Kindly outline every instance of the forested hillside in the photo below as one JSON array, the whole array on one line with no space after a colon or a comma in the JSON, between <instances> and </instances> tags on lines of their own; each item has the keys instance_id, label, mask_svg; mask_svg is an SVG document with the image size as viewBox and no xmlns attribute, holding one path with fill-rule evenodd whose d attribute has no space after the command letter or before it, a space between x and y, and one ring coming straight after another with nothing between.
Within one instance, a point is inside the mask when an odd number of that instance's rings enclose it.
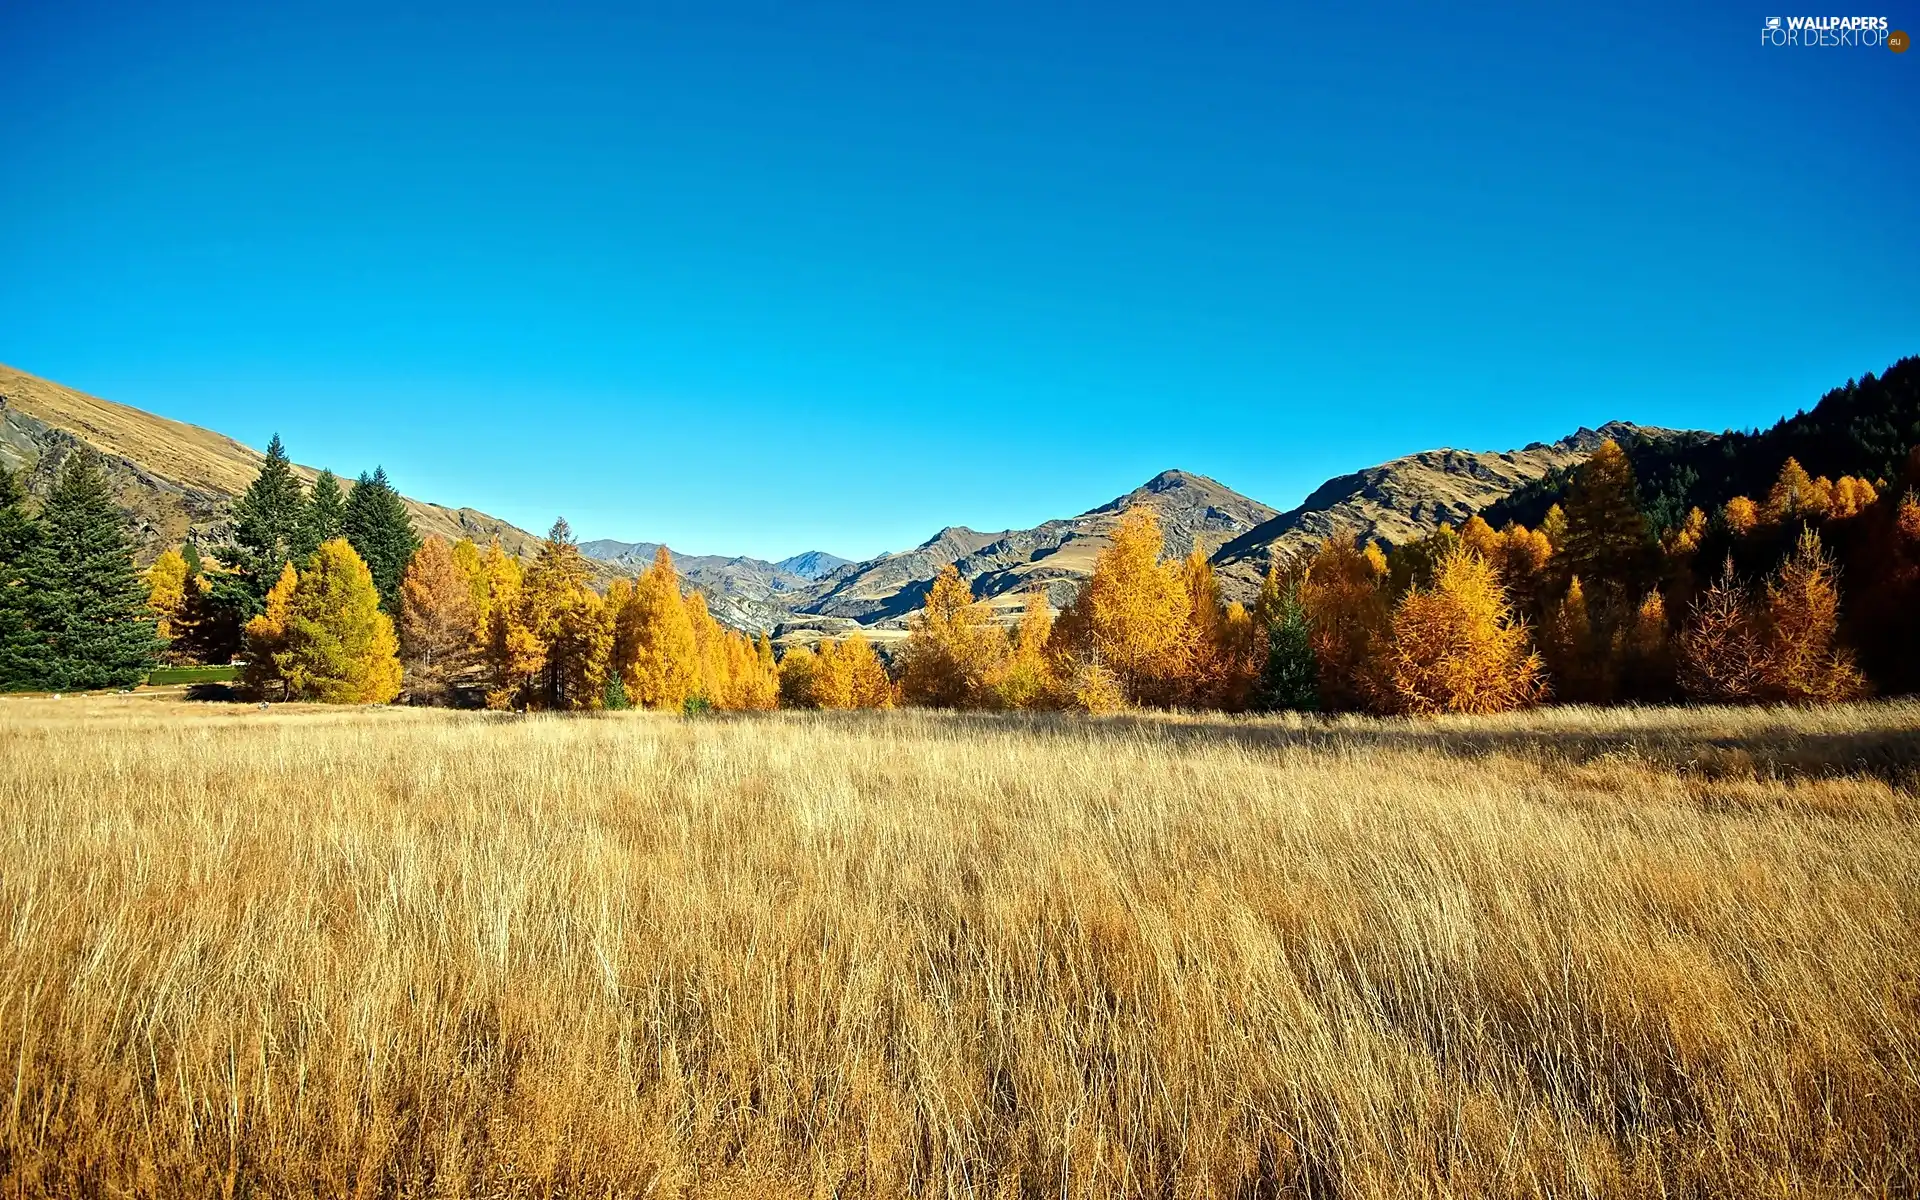
<instances>
[{"instance_id":1,"label":"forested hillside","mask_svg":"<svg viewBox=\"0 0 1920 1200\"><path fill-rule=\"evenodd\" d=\"M1871 373L1828 392L1813 409L1787 417L1761 432L1730 431L1714 438L1685 437L1656 439L1617 437L1639 481L1644 511L1658 532L1679 526L1693 507L1712 513L1736 496L1765 494L1786 459L1793 458L1814 478L1851 476L1877 483L1899 480L1909 448L1920 442L1920 356L1903 358L1878 377ZM1496 529L1510 521L1537 526L1553 503L1563 502L1575 468L1565 465L1486 507L1480 515Z\"/></svg>"}]
</instances>

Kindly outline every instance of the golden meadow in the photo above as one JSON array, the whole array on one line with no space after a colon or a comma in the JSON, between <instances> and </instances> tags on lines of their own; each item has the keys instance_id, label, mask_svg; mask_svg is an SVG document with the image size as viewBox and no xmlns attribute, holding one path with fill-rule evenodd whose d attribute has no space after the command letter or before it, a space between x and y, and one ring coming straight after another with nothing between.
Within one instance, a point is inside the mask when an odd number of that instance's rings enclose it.
<instances>
[{"instance_id":1,"label":"golden meadow","mask_svg":"<svg viewBox=\"0 0 1920 1200\"><path fill-rule=\"evenodd\" d=\"M1920 1185L1920 705L1909 702L1807 709L1545 709L1497 717L1406 720L848 712L675 717L633 712L573 718L410 709L187 705L141 696L0 701L0 1195L15 1196L1092 1196L1911 1195Z\"/></svg>"}]
</instances>

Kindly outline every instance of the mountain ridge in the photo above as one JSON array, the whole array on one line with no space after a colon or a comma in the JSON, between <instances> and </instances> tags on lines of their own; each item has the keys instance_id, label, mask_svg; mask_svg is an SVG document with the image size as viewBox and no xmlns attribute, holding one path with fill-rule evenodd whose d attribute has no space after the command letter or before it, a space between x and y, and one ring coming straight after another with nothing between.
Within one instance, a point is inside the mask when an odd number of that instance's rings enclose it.
<instances>
[{"instance_id":1,"label":"mountain ridge","mask_svg":"<svg viewBox=\"0 0 1920 1200\"><path fill-rule=\"evenodd\" d=\"M1337 529L1394 543L1422 535L1444 521L1455 524L1522 487L1579 462L1607 436L1658 439L1683 436L1668 430L1614 422L1508 452L1425 450L1330 479L1285 513L1195 472L1174 468L1075 516L1049 519L1029 528L986 531L950 524L910 549L855 562L813 549L772 563L752 556L670 554L685 581L704 594L715 617L735 627L802 641L859 629L881 640L900 637L940 569L952 564L1000 619L1012 620L1028 591L1043 588L1054 605L1064 605L1090 570L1122 513L1137 505L1152 509L1161 522L1167 554L1183 556L1198 546L1212 559L1229 598L1250 600L1272 555L1302 549ZM104 455L121 505L133 514L146 553L187 538L215 545L224 536L227 508L257 473L262 454L224 435L92 396L0 365L0 460L26 467L36 489L44 491L55 465L75 444L88 443ZM408 497L405 503L420 533L483 540L498 535L510 553L536 554L541 538L473 508L452 508ZM635 575L652 561L660 543L588 539L580 546L601 579ZM309 483L317 472L301 465L296 471Z\"/></svg>"}]
</instances>

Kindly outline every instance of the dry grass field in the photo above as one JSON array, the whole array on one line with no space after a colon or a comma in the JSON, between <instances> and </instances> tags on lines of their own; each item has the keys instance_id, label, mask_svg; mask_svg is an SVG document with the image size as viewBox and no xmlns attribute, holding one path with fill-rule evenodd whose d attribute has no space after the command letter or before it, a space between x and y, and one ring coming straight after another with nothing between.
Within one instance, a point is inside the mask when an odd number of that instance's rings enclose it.
<instances>
[{"instance_id":1,"label":"dry grass field","mask_svg":"<svg viewBox=\"0 0 1920 1200\"><path fill-rule=\"evenodd\" d=\"M1920 1173L1920 705L1824 711L1555 712L1443 723L992 719L909 713L684 721L633 715L571 720L403 710L265 711L128 698L0 702L0 1196L1088 1196L1914 1195Z\"/></svg>"}]
</instances>

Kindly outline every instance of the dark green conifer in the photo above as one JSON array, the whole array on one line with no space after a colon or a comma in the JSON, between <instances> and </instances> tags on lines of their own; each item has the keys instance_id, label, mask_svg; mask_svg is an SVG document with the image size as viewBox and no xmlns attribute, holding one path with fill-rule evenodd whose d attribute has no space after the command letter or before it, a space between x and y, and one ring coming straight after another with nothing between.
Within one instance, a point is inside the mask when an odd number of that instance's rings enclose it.
<instances>
[{"instance_id":1,"label":"dark green conifer","mask_svg":"<svg viewBox=\"0 0 1920 1200\"><path fill-rule=\"evenodd\" d=\"M212 578L215 602L231 610L238 623L262 611L267 593L278 579L284 564L293 560L302 540L302 524L306 506L304 492L277 434L272 439L259 475L232 507L232 539L216 553L226 571Z\"/></svg>"},{"instance_id":2,"label":"dark green conifer","mask_svg":"<svg viewBox=\"0 0 1920 1200\"><path fill-rule=\"evenodd\" d=\"M34 647L29 625L28 603L30 595L23 577L26 557L37 540L38 526L26 509L26 491L19 476L0 463L0 691L32 687L35 681L33 665Z\"/></svg>"},{"instance_id":3,"label":"dark green conifer","mask_svg":"<svg viewBox=\"0 0 1920 1200\"><path fill-rule=\"evenodd\" d=\"M70 455L39 516L37 541L25 558L22 580L28 592L28 621L32 646L27 666L34 686L59 692L136 685L157 665L161 647L146 585L134 567L132 534L127 520L113 500L91 450Z\"/></svg>"},{"instance_id":4,"label":"dark green conifer","mask_svg":"<svg viewBox=\"0 0 1920 1200\"><path fill-rule=\"evenodd\" d=\"M345 510L345 498L338 479L330 470L322 470L310 489L302 514L300 534L294 555L296 563L304 562L323 542L342 536Z\"/></svg>"},{"instance_id":5,"label":"dark green conifer","mask_svg":"<svg viewBox=\"0 0 1920 1200\"><path fill-rule=\"evenodd\" d=\"M383 469L377 467L371 475L361 474L347 498L341 531L366 564L381 597L382 609L397 614L404 572L419 543L402 499L391 485Z\"/></svg>"}]
</instances>

